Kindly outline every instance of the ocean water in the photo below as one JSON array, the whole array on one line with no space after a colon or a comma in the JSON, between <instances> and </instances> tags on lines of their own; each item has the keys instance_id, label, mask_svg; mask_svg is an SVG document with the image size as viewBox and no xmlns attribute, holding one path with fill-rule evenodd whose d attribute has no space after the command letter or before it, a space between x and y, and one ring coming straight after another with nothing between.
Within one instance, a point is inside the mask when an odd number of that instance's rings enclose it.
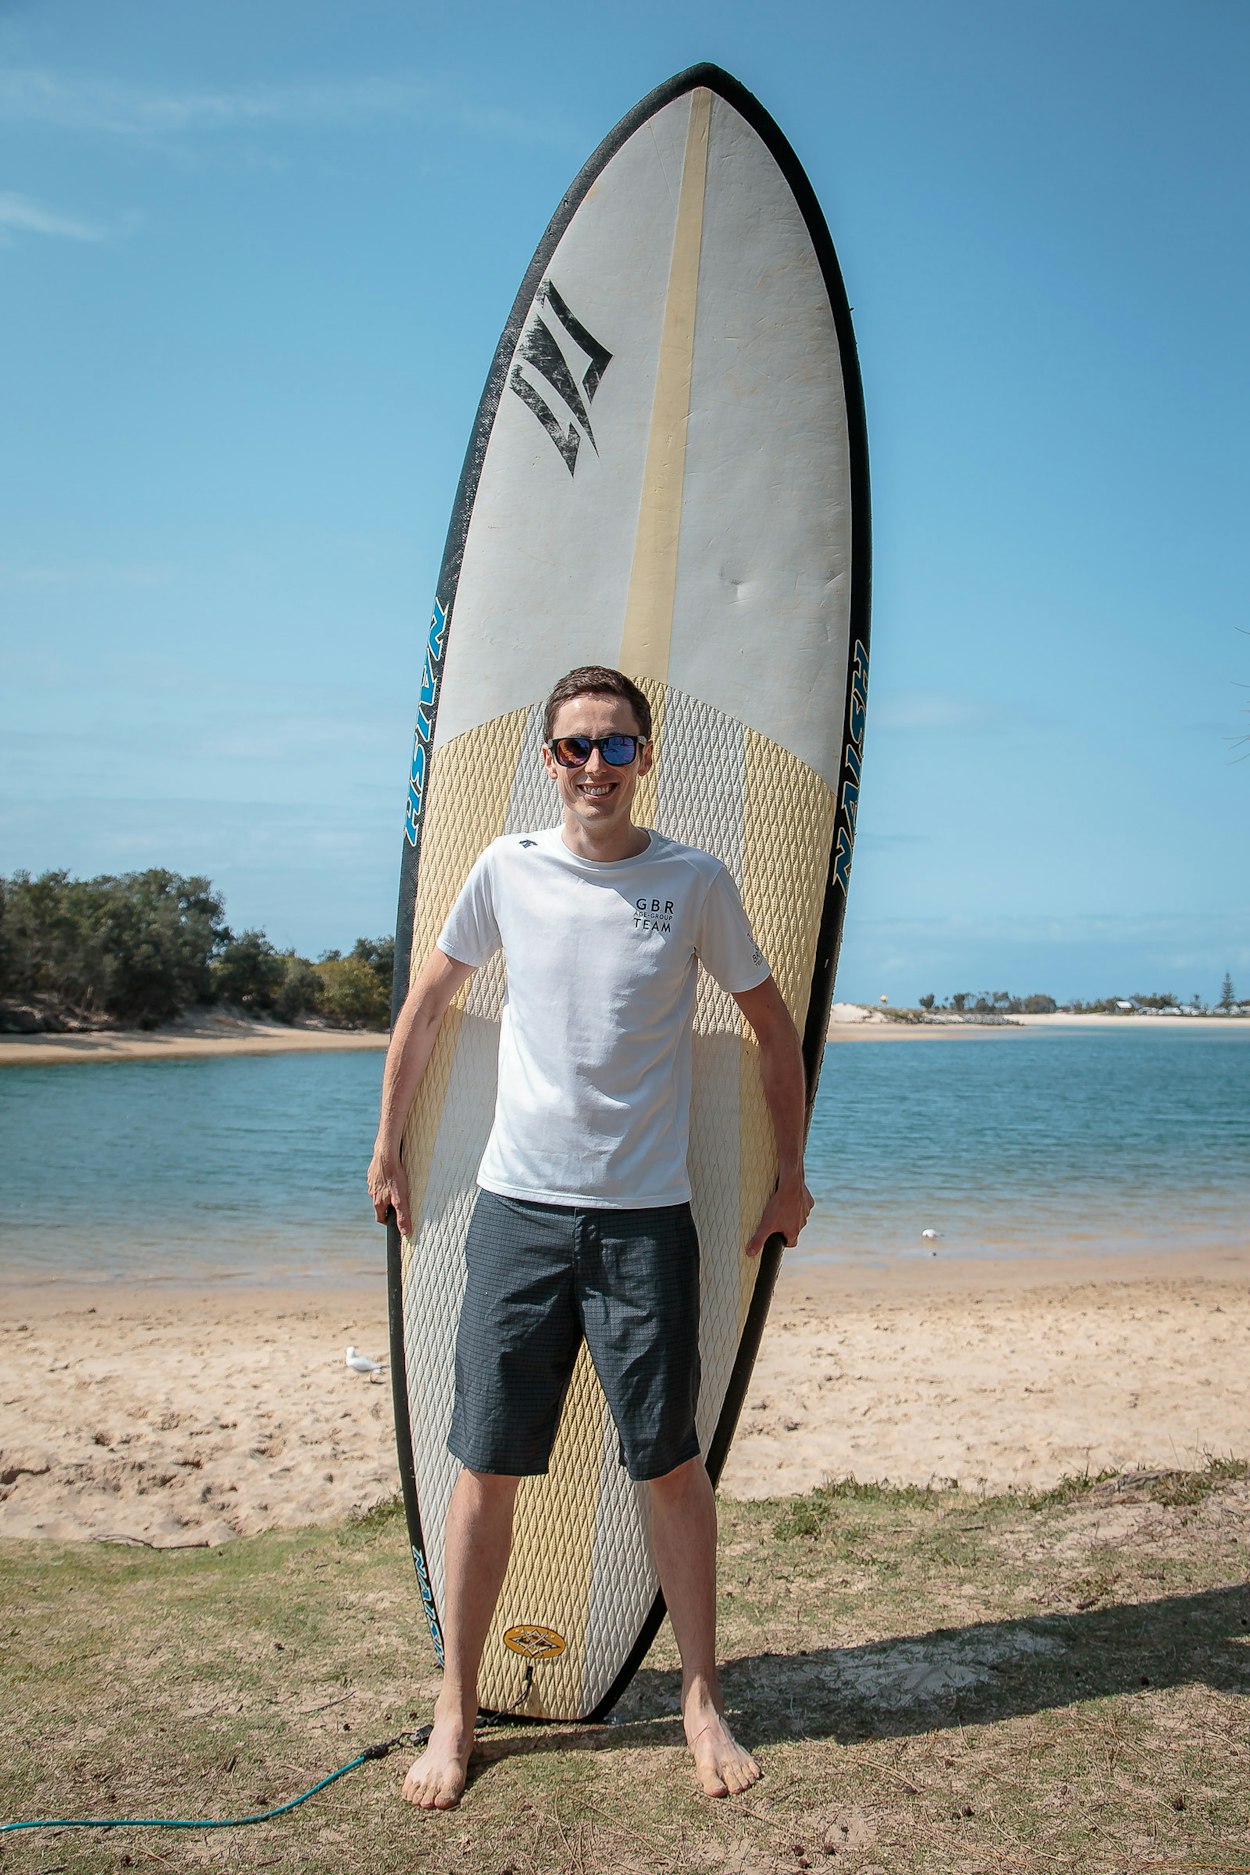
<instances>
[{"instance_id":1,"label":"ocean water","mask_svg":"<svg viewBox=\"0 0 1250 1875\"><path fill-rule=\"evenodd\" d=\"M1250 1034L1030 1030L1004 1037L860 1041L828 1048L809 1146L809 1180L818 1204L802 1248L831 1257L878 1262L932 1256L1019 1256L1061 1251L1094 1254L1250 1245ZM383 1068L380 1051L0 1068L0 1277L198 1277L257 1281L381 1276L386 1245L364 1191Z\"/></svg>"}]
</instances>

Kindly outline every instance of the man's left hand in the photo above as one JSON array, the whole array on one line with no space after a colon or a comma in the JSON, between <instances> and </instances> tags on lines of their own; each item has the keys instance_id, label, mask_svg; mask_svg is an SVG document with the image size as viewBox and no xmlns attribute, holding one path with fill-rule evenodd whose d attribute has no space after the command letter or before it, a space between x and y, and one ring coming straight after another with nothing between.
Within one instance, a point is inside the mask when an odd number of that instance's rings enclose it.
<instances>
[{"instance_id":1,"label":"man's left hand","mask_svg":"<svg viewBox=\"0 0 1250 1875\"><path fill-rule=\"evenodd\" d=\"M793 1248L814 1206L814 1201L802 1177L781 1182L767 1205L756 1230L746 1246L746 1254L751 1257L758 1256L768 1239L780 1233L787 1248Z\"/></svg>"}]
</instances>

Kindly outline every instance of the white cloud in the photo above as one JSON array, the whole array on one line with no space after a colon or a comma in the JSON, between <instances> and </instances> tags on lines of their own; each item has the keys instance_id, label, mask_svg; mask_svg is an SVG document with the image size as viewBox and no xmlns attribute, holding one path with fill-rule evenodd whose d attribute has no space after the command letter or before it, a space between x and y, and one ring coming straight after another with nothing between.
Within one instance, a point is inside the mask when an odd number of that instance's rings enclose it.
<instances>
[{"instance_id":1,"label":"white cloud","mask_svg":"<svg viewBox=\"0 0 1250 1875\"><path fill-rule=\"evenodd\" d=\"M870 723L873 731L960 731L966 733L985 732L1020 726L1026 719L1016 706L933 689L891 690L880 696L870 695ZM1037 720L1031 712L1027 719L1031 727Z\"/></svg>"},{"instance_id":2,"label":"white cloud","mask_svg":"<svg viewBox=\"0 0 1250 1875\"><path fill-rule=\"evenodd\" d=\"M108 239L113 230L106 224L68 215L49 208L31 198L13 191L0 191L0 229L9 234L35 234L84 242L99 242Z\"/></svg>"},{"instance_id":3,"label":"white cloud","mask_svg":"<svg viewBox=\"0 0 1250 1875\"><path fill-rule=\"evenodd\" d=\"M151 91L96 77L63 78L49 70L28 69L0 74L0 121L76 132L156 138L187 134L289 127L368 127L377 121L409 118L456 122L483 136L511 142L564 144L568 134L558 124L469 103L430 80L409 76L312 79L205 90Z\"/></svg>"}]
</instances>

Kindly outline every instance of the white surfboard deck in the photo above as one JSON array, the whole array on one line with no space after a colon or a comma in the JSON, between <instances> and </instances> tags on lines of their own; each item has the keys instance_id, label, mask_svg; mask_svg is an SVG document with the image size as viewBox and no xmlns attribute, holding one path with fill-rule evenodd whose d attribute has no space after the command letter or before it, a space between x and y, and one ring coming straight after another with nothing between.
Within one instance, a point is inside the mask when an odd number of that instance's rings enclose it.
<instances>
[{"instance_id":1,"label":"white surfboard deck","mask_svg":"<svg viewBox=\"0 0 1250 1875\"><path fill-rule=\"evenodd\" d=\"M704 65L669 81L625 118L579 175L541 243L499 345L465 461L425 654L409 796L397 946L397 986L420 968L475 857L495 836L557 824L557 798L540 762L542 699L577 664L614 663L647 689L655 715L656 764L635 798L639 822L714 853L728 866L804 1041L811 1102L823 1043L854 835L867 668L868 544L866 444L849 312L825 223L797 160L764 110L727 75ZM602 1394L583 1348L547 1476L521 1485L511 1563L483 1658L482 1706L543 1717L600 1716L629 1681L662 1614L647 1534L647 1490L629 1482ZM475 975L450 1010L403 1134L415 1223L411 1242L391 1232L392 1339L399 1452L417 1577L440 1656L444 1518L459 1466L446 1451L465 1236L493 1106L504 965L499 958ZM702 1253L700 1438L715 1477L729 1445L776 1272L778 1242L754 1261L743 1253L776 1180L776 1160L754 1044L732 999L703 975L696 1010L690 1168Z\"/></svg>"}]
</instances>

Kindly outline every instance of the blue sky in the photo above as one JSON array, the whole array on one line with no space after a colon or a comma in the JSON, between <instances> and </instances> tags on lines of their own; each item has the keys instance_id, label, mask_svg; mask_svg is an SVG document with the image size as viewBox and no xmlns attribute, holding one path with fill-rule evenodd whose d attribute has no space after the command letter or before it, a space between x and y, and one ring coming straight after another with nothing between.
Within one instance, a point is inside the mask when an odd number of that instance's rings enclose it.
<instances>
[{"instance_id":1,"label":"blue sky","mask_svg":"<svg viewBox=\"0 0 1250 1875\"><path fill-rule=\"evenodd\" d=\"M831 224L855 313L869 418L875 535L873 668L858 845L838 994L859 999L989 987L1088 996L1162 988L1215 998L1225 969L1250 992L1250 742L1250 610L1246 597L1250 160L1244 113L1250 13L1238 0L864 1L856 5L635 4L617 14L549 1L459 8L374 0L0 0L0 657L0 868L206 872L225 893L229 919L312 954L392 926L419 651L465 441L500 326L545 221L588 152L637 98L673 71L707 57L734 71L777 117L808 169Z\"/></svg>"}]
</instances>

